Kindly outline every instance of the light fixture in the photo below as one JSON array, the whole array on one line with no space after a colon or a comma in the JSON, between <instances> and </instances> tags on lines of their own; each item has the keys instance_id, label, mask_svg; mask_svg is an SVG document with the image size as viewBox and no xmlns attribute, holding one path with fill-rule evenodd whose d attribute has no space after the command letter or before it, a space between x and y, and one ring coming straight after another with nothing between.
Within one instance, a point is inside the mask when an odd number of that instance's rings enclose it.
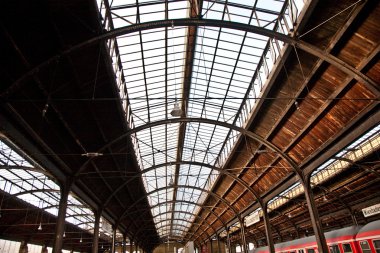
<instances>
[{"instance_id":1,"label":"light fixture","mask_svg":"<svg viewBox=\"0 0 380 253\"><path fill-rule=\"evenodd\" d=\"M81 154L81 156L90 157L96 157L104 155L102 154L104 153L92 152L89 152Z\"/></svg>"},{"instance_id":2,"label":"light fixture","mask_svg":"<svg viewBox=\"0 0 380 253\"><path fill-rule=\"evenodd\" d=\"M46 103L42 111L42 116L45 117L45 115L47 112L49 105L50 104Z\"/></svg>"},{"instance_id":3,"label":"light fixture","mask_svg":"<svg viewBox=\"0 0 380 253\"><path fill-rule=\"evenodd\" d=\"M301 110L300 109L299 105L297 101L295 101L294 104L297 110Z\"/></svg>"},{"instance_id":4,"label":"light fixture","mask_svg":"<svg viewBox=\"0 0 380 253\"><path fill-rule=\"evenodd\" d=\"M41 221L38 228L39 232L40 231L42 230L42 226Z\"/></svg>"},{"instance_id":5,"label":"light fixture","mask_svg":"<svg viewBox=\"0 0 380 253\"><path fill-rule=\"evenodd\" d=\"M64 237L66 237L65 232L64 230L63 238Z\"/></svg>"},{"instance_id":6,"label":"light fixture","mask_svg":"<svg viewBox=\"0 0 380 253\"><path fill-rule=\"evenodd\" d=\"M291 213L288 213L287 217L288 215L288 218L290 218L292 217Z\"/></svg>"},{"instance_id":7,"label":"light fixture","mask_svg":"<svg viewBox=\"0 0 380 253\"><path fill-rule=\"evenodd\" d=\"M323 197L323 201L328 201L327 196L325 194Z\"/></svg>"},{"instance_id":8,"label":"light fixture","mask_svg":"<svg viewBox=\"0 0 380 253\"><path fill-rule=\"evenodd\" d=\"M175 102L174 107L170 114L174 117L180 117L182 115L182 111L177 102Z\"/></svg>"},{"instance_id":9,"label":"light fixture","mask_svg":"<svg viewBox=\"0 0 380 253\"><path fill-rule=\"evenodd\" d=\"M174 185L174 182L172 176L171 176L169 181L168 186L170 186L170 187Z\"/></svg>"},{"instance_id":10,"label":"light fixture","mask_svg":"<svg viewBox=\"0 0 380 253\"><path fill-rule=\"evenodd\" d=\"M82 243L82 235L81 233L80 243Z\"/></svg>"}]
</instances>

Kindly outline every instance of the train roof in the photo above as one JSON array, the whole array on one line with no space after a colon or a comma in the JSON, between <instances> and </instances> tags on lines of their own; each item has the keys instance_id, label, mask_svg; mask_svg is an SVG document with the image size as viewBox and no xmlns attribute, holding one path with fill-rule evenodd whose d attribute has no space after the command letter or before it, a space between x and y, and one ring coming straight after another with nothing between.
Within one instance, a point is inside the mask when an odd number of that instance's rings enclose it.
<instances>
[{"instance_id":1,"label":"train roof","mask_svg":"<svg viewBox=\"0 0 380 253\"><path fill-rule=\"evenodd\" d=\"M376 235L380 236L380 220L376 220L376 221L371 222L363 226L358 232L356 238L362 238L362 239L366 237Z\"/></svg>"},{"instance_id":2,"label":"train roof","mask_svg":"<svg viewBox=\"0 0 380 253\"><path fill-rule=\"evenodd\" d=\"M354 239L356 235L362 228L362 226L349 226L351 227L346 227L341 229L330 231L325 233L325 237L329 244L329 242L334 242L337 240L347 240ZM291 241L275 244L275 249L278 250L284 250L289 247L295 246L306 247L306 248L311 246L315 244L316 240L315 236L308 236L310 237L306 237L299 239L298 239ZM254 252L267 252L267 247L259 247L261 248L257 248ZM377 222L377 228L380 228L380 220L378 224ZM372 226L376 226L375 224Z\"/></svg>"}]
</instances>

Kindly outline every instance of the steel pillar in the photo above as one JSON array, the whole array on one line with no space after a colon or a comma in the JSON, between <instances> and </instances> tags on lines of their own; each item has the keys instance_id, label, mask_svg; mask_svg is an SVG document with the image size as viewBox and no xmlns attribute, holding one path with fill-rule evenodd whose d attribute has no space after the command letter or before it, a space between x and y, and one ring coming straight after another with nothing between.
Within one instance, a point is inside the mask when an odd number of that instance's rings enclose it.
<instances>
[{"instance_id":1,"label":"steel pillar","mask_svg":"<svg viewBox=\"0 0 380 253\"><path fill-rule=\"evenodd\" d=\"M227 245L228 253L232 253L230 240L229 229L228 228L226 229L227 233Z\"/></svg>"},{"instance_id":2,"label":"steel pillar","mask_svg":"<svg viewBox=\"0 0 380 253\"><path fill-rule=\"evenodd\" d=\"M93 253L97 253L98 251L99 239L99 235L100 221L101 211L98 211L98 210L94 212L95 216L94 227L93 241L92 250Z\"/></svg>"},{"instance_id":3,"label":"steel pillar","mask_svg":"<svg viewBox=\"0 0 380 253\"><path fill-rule=\"evenodd\" d=\"M112 239L111 252L111 253L115 253L115 252L116 248L115 250L116 235L116 227L113 227Z\"/></svg>"},{"instance_id":4,"label":"steel pillar","mask_svg":"<svg viewBox=\"0 0 380 253\"><path fill-rule=\"evenodd\" d=\"M240 232L241 232L242 248L243 253L248 253L247 245L246 241L245 230L244 221L240 218L239 217L241 227Z\"/></svg>"},{"instance_id":5,"label":"steel pillar","mask_svg":"<svg viewBox=\"0 0 380 253\"><path fill-rule=\"evenodd\" d=\"M220 253L221 253L220 242L220 238L218 234L216 238L217 238L217 248L218 248L217 252Z\"/></svg>"},{"instance_id":6,"label":"steel pillar","mask_svg":"<svg viewBox=\"0 0 380 253\"><path fill-rule=\"evenodd\" d=\"M28 247L27 242L23 241L22 241L19 248L19 253L28 253Z\"/></svg>"},{"instance_id":7,"label":"steel pillar","mask_svg":"<svg viewBox=\"0 0 380 253\"><path fill-rule=\"evenodd\" d=\"M265 228L267 243L269 252L271 253L275 253L273 238L271 230L270 220L268 215L267 208L267 203L266 203L262 205L264 223Z\"/></svg>"},{"instance_id":8,"label":"steel pillar","mask_svg":"<svg viewBox=\"0 0 380 253\"><path fill-rule=\"evenodd\" d=\"M68 197L71 187L72 183L72 179L66 179L60 190L61 195L60 198L58 213L57 221L55 229L55 236L53 246L53 253L60 253L62 249L63 241L63 236L65 227L65 223L67 204Z\"/></svg>"},{"instance_id":9,"label":"steel pillar","mask_svg":"<svg viewBox=\"0 0 380 253\"><path fill-rule=\"evenodd\" d=\"M213 245L212 238L210 238L210 248L209 252L212 253L213 253Z\"/></svg>"},{"instance_id":10,"label":"steel pillar","mask_svg":"<svg viewBox=\"0 0 380 253\"><path fill-rule=\"evenodd\" d=\"M133 241L134 240L130 239L130 253L133 253Z\"/></svg>"},{"instance_id":11,"label":"steel pillar","mask_svg":"<svg viewBox=\"0 0 380 253\"><path fill-rule=\"evenodd\" d=\"M325 237L323 231L321 221L320 222L318 211L315 203L313 194L310 183L310 178L308 178L303 184L304 188L304 192L310 216L310 218L317 243L319 252L329 252Z\"/></svg>"},{"instance_id":12,"label":"steel pillar","mask_svg":"<svg viewBox=\"0 0 380 253\"><path fill-rule=\"evenodd\" d=\"M125 234L123 234L122 250L122 253L125 253L126 251L126 238L127 238Z\"/></svg>"}]
</instances>

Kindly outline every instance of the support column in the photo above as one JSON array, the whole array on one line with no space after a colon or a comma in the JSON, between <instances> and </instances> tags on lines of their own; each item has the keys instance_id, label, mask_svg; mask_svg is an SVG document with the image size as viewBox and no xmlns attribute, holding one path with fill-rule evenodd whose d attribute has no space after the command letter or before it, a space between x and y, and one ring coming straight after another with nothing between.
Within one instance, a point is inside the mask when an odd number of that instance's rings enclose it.
<instances>
[{"instance_id":1,"label":"support column","mask_svg":"<svg viewBox=\"0 0 380 253\"><path fill-rule=\"evenodd\" d=\"M329 252L325 237L323 231L321 221L320 222L318 211L315 202L312 190L310 184L310 178L309 178L303 183L305 196L310 216L310 218L317 243L319 252Z\"/></svg>"},{"instance_id":2,"label":"support column","mask_svg":"<svg viewBox=\"0 0 380 253\"><path fill-rule=\"evenodd\" d=\"M130 253L133 253L133 241L130 237Z\"/></svg>"},{"instance_id":3,"label":"support column","mask_svg":"<svg viewBox=\"0 0 380 253\"><path fill-rule=\"evenodd\" d=\"M126 251L126 234L123 234L122 250L122 253L125 253Z\"/></svg>"},{"instance_id":4,"label":"support column","mask_svg":"<svg viewBox=\"0 0 380 253\"><path fill-rule=\"evenodd\" d=\"M65 226L65 221L67 205L68 196L71 188L72 183L72 179L71 178L67 178L60 190L61 195L60 198L58 214L57 221L55 229L55 236L53 246L53 253L60 253L62 249L63 241L63 237Z\"/></svg>"},{"instance_id":5,"label":"support column","mask_svg":"<svg viewBox=\"0 0 380 253\"><path fill-rule=\"evenodd\" d=\"M111 249L111 253L115 253L115 249L116 237L116 227L113 227L112 242Z\"/></svg>"},{"instance_id":6,"label":"support column","mask_svg":"<svg viewBox=\"0 0 380 253\"><path fill-rule=\"evenodd\" d=\"M241 218L241 217L239 218L241 227L240 231L241 233L242 246L242 250L244 253L248 253L246 240L245 231L245 227L244 222Z\"/></svg>"},{"instance_id":7,"label":"support column","mask_svg":"<svg viewBox=\"0 0 380 253\"><path fill-rule=\"evenodd\" d=\"M213 253L213 242L211 237L210 240L210 248L209 252L212 253Z\"/></svg>"},{"instance_id":8,"label":"support column","mask_svg":"<svg viewBox=\"0 0 380 253\"><path fill-rule=\"evenodd\" d=\"M220 253L221 253L220 242L220 238L218 234L216 238L217 238L217 250L218 248L217 252Z\"/></svg>"},{"instance_id":9,"label":"support column","mask_svg":"<svg viewBox=\"0 0 380 253\"><path fill-rule=\"evenodd\" d=\"M262 204L263 217L265 229L267 242L269 252L271 253L275 253L273 238L271 230L270 220L268 215L267 208L267 203L263 203L265 204Z\"/></svg>"},{"instance_id":10,"label":"support column","mask_svg":"<svg viewBox=\"0 0 380 253\"><path fill-rule=\"evenodd\" d=\"M227 235L227 248L229 253L232 253L231 249L230 236L229 232L229 228L226 229Z\"/></svg>"},{"instance_id":11,"label":"support column","mask_svg":"<svg viewBox=\"0 0 380 253\"><path fill-rule=\"evenodd\" d=\"M22 241L20 245L19 252L20 253L28 253L28 249L27 242L23 241Z\"/></svg>"},{"instance_id":12,"label":"support column","mask_svg":"<svg viewBox=\"0 0 380 253\"><path fill-rule=\"evenodd\" d=\"M98 211L94 211L95 216L94 227L93 242L92 251L93 253L97 253L98 252L99 242L99 233L100 223L101 211L97 210Z\"/></svg>"},{"instance_id":13,"label":"support column","mask_svg":"<svg viewBox=\"0 0 380 253\"><path fill-rule=\"evenodd\" d=\"M41 253L48 253L48 250L46 245L44 245L41 250Z\"/></svg>"}]
</instances>

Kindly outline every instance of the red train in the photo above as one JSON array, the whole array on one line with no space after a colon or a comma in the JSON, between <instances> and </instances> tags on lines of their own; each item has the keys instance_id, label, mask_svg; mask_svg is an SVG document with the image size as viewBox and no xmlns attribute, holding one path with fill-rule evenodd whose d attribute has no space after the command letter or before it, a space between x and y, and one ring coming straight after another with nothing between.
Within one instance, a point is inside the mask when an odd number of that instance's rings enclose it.
<instances>
[{"instance_id":1,"label":"red train","mask_svg":"<svg viewBox=\"0 0 380 253\"><path fill-rule=\"evenodd\" d=\"M330 251L330 253L380 253L380 219L363 226L353 226L325 233L326 240ZM275 244L275 253L317 253L318 251L315 236L309 236L301 239ZM253 250L253 253L268 253L268 247L264 247Z\"/></svg>"}]
</instances>

